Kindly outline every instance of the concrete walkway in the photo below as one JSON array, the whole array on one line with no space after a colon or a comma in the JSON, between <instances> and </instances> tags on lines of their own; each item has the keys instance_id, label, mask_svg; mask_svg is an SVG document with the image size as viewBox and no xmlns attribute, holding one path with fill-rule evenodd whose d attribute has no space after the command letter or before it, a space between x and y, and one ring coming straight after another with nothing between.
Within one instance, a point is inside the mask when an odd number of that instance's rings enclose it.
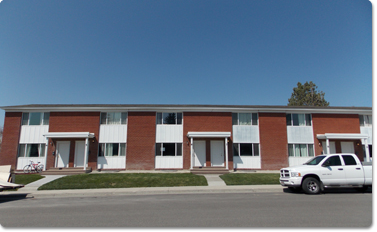
<instances>
[{"instance_id":1,"label":"concrete walkway","mask_svg":"<svg viewBox=\"0 0 377 232\"><path fill-rule=\"evenodd\" d=\"M40 179L36 181L30 183L26 185L22 188L18 189L17 193L18 192L24 192L37 191L38 188L43 185L47 183L65 176L66 175L42 175L46 177L41 179Z\"/></svg>"},{"instance_id":2,"label":"concrete walkway","mask_svg":"<svg viewBox=\"0 0 377 232\"><path fill-rule=\"evenodd\" d=\"M203 174L203 176L207 179L208 185L208 186L212 187L213 186L226 186L225 182L219 177L221 175L219 174Z\"/></svg>"}]
</instances>

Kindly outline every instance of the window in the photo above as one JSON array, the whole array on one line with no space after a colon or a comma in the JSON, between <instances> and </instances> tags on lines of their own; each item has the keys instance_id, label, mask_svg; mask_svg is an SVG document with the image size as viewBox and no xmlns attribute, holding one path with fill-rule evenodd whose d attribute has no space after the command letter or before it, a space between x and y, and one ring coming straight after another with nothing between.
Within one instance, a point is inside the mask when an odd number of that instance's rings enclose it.
<instances>
[{"instance_id":1,"label":"window","mask_svg":"<svg viewBox=\"0 0 377 232\"><path fill-rule=\"evenodd\" d=\"M355 165L357 164L353 156L349 155L342 155L342 157L345 163L345 165Z\"/></svg>"},{"instance_id":2,"label":"window","mask_svg":"<svg viewBox=\"0 0 377 232\"><path fill-rule=\"evenodd\" d=\"M314 155L314 148L313 144L288 144L288 155L291 157L313 157Z\"/></svg>"},{"instance_id":3,"label":"window","mask_svg":"<svg viewBox=\"0 0 377 232\"><path fill-rule=\"evenodd\" d=\"M182 143L156 143L156 148L155 155L158 156L182 156Z\"/></svg>"},{"instance_id":4,"label":"window","mask_svg":"<svg viewBox=\"0 0 377 232\"><path fill-rule=\"evenodd\" d=\"M372 115L359 115L359 118L360 126L372 126Z\"/></svg>"},{"instance_id":5,"label":"window","mask_svg":"<svg viewBox=\"0 0 377 232\"><path fill-rule=\"evenodd\" d=\"M18 157L44 157L45 153L45 144L20 144L19 146L19 150Z\"/></svg>"},{"instance_id":6,"label":"window","mask_svg":"<svg viewBox=\"0 0 377 232\"><path fill-rule=\"evenodd\" d=\"M32 112L28 113L23 113L22 120L22 125L49 125L49 118L50 114L47 112Z\"/></svg>"},{"instance_id":7,"label":"window","mask_svg":"<svg viewBox=\"0 0 377 232\"><path fill-rule=\"evenodd\" d=\"M124 143L102 143L100 144L99 145L99 156L103 157L104 156L108 157L111 156L125 156L126 154L126 144Z\"/></svg>"},{"instance_id":8,"label":"window","mask_svg":"<svg viewBox=\"0 0 377 232\"><path fill-rule=\"evenodd\" d=\"M258 125L258 113L232 113L232 125Z\"/></svg>"},{"instance_id":9,"label":"window","mask_svg":"<svg viewBox=\"0 0 377 232\"><path fill-rule=\"evenodd\" d=\"M326 164L328 161L329 166L341 166L341 161L339 156L337 155L338 156L333 156L327 159L325 162Z\"/></svg>"},{"instance_id":10,"label":"window","mask_svg":"<svg viewBox=\"0 0 377 232\"><path fill-rule=\"evenodd\" d=\"M255 143L234 143L233 146L233 156L259 156L259 144Z\"/></svg>"},{"instance_id":11,"label":"window","mask_svg":"<svg viewBox=\"0 0 377 232\"><path fill-rule=\"evenodd\" d=\"M311 114L286 114L286 122L287 126L311 126Z\"/></svg>"},{"instance_id":12,"label":"window","mask_svg":"<svg viewBox=\"0 0 377 232\"><path fill-rule=\"evenodd\" d=\"M101 115L101 123L102 125L106 125L127 124L127 115L129 115L125 112L102 112Z\"/></svg>"},{"instance_id":13,"label":"window","mask_svg":"<svg viewBox=\"0 0 377 232\"><path fill-rule=\"evenodd\" d=\"M162 124L181 125L182 123L182 113L167 113L163 112L165 113L157 113L156 118L156 124Z\"/></svg>"}]
</instances>

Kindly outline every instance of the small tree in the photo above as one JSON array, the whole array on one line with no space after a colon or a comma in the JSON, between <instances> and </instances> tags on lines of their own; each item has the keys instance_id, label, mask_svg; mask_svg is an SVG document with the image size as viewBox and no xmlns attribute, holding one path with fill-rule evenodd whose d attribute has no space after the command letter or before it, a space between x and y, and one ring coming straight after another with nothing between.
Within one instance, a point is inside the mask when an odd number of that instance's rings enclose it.
<instances>
[{"instance_id":1,"label":"small tree","mask_svg":"<svg viewBox=\"0 0 377 232\"><path fill-rule=\"evenodd\" d=\"M307 81L304 85L299 82L297 83L297 87L293 88L293 92L290 99L288 99L288 106L329 106L329 102L327 102L324 98L325 93L321 91L317 93L317 89L318 87L311 81L308 83Z\"/></svg>"}]
</instances>

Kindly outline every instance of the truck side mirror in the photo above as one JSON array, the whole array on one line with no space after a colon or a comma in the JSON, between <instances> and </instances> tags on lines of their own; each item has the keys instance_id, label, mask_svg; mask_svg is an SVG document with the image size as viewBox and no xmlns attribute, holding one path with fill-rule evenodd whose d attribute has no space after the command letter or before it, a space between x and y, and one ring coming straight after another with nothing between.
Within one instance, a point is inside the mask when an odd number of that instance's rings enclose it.
<instances>
[{"instance_id":1,"label":"truck side mirror","mask_svg":"<svg viewBox=\"0 0 377 232\"><path fill-rule=\"evenodd\" d=\"M330 166L330 164L329 160L326 160L322 165L322 167L326 167Z\"/></svg>"}]
</instances>

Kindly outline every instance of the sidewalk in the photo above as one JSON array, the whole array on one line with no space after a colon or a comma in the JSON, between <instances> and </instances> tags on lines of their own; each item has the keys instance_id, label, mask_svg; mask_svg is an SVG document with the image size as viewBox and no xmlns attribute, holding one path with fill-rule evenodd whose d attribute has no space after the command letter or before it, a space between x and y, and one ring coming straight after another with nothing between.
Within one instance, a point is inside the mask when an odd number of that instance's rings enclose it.
<instances>
[{"instance_id":1,"label":"sidewalk","mask_svg":"<svg viewBox=\"0 0 377 232\"><path fill-rule=\"evenodd\" d=\"M50 175L46 175L46 177L37 181L31 183L20 189L16 192L0 192L0 196L26 194L28 198L32 198L75 197L91 197L106 196L129 195L140 195L163 194L186 194L209 193L245 193L268 192L282 192L284 187L280 185L241 185L227 186L219 176L214 174L205 175L209 186L194 186L172 187L150 187L128 188L117 188L95 189L86 189L64 190L37 190L39 186L64 176Z\"/></svg>"}]
</instances>

